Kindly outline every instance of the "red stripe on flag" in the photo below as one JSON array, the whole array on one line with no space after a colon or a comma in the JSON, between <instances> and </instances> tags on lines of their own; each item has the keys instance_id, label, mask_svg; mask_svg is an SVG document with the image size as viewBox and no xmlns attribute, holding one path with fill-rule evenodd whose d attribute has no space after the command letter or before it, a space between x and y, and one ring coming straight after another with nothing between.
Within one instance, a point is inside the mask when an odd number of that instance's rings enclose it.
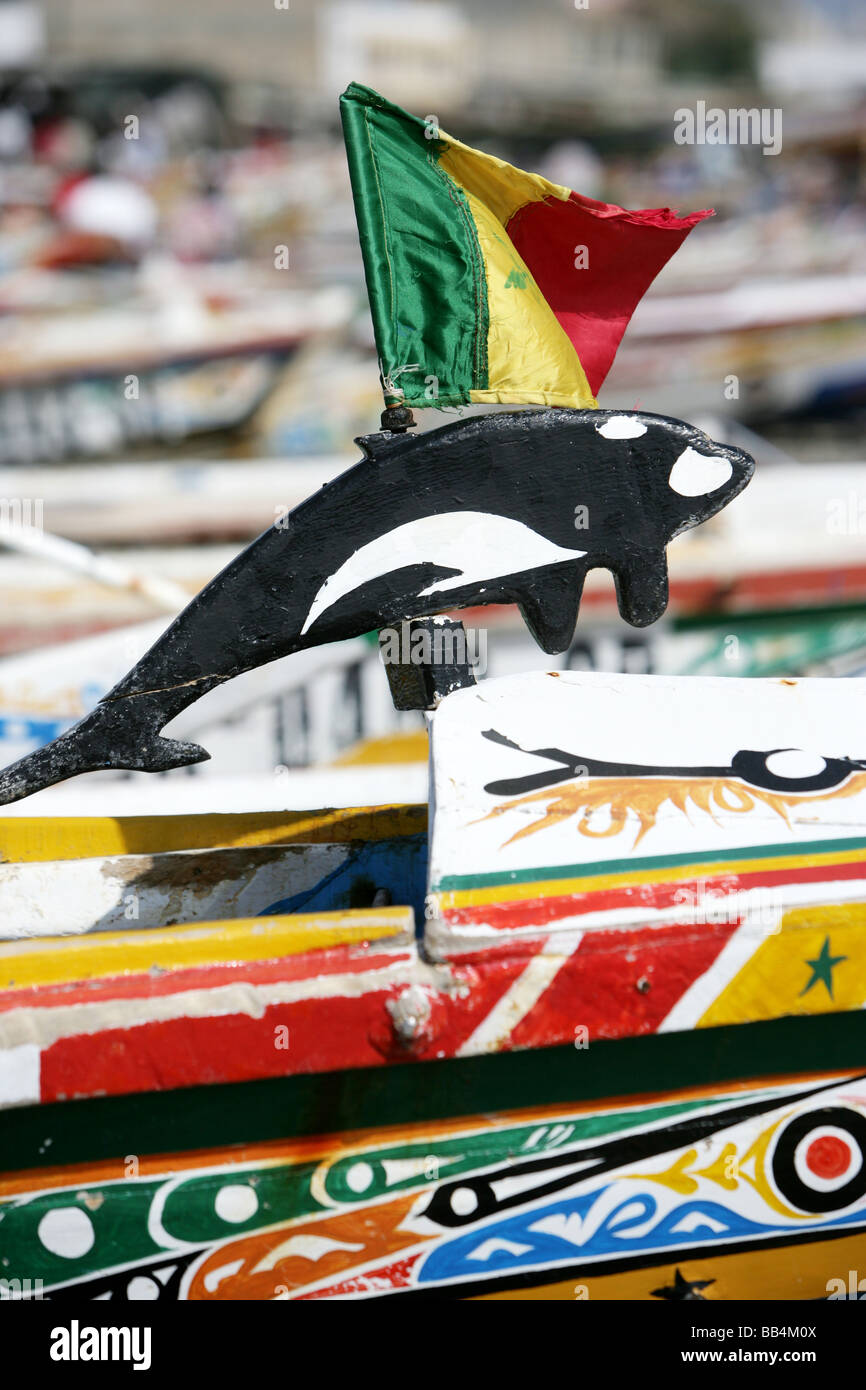
<instances>
[{"instance_id":1,"label":"red stripe on flag","mask_svg":"<svg viewBox=\"0 0 866 1390\"><path fill-rule=\"evenodd\" d=\"M609 370L629 320L644 293L694 225L713 214L710 209L679 218L669 209L627 210L572 193L569 199L526 203L508 222L507 232L577 352L593 394L597 394ZM576 268L579 259L586 259L586 268Z\"/></svg>"}]
</instances>

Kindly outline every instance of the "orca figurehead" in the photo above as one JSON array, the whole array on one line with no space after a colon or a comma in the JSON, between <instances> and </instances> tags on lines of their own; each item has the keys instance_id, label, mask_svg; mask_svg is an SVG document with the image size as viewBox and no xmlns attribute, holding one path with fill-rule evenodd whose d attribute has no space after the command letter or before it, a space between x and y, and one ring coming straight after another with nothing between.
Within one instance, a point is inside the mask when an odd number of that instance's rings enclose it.
<instances>
[{"instance_id":1,"label":"orca figurehead","mask_svg":"<svg viewBox=\"0 0 866 1390\"><path fill-rule=\"evenodd\" d=\"M715 441L702 430L685 422L645 412L623 412L605 410L596 412L596 432L606 444L626 453L641 489L645 489L664 517L668 539L705 521L716 514L743 490L753 475L755 464L751 456L737 447Z\"/></svg>"},{"instance_id":2,"label":"orca figurehead","mask_svg":"<svg viewBox=\"0 0 866 1390\"><path fill-rule=\"evenodd\" d=\"M582 530L578 531L586 550L585 570L606 567L614 576L620 615L633 626L644 627L660 618L668 603L667 545L671 539L720 512L747 484L754 473L754 460L741 449L714 441L703 431L683 421L644 412L607 410L575 411L567 410L546 412L553 420L560 460L568 458L570 467L560 475L572 501L585 502ZM543 642L546 650L557 650Z\"/></svg>"},{"instance_id":3,"label":"orca figurehead","mask_svg":"<svg viewBox=\"0 0 866 1390\"><path fill-rule=\"evenodd\" d=\"M551 407L471 416L414 436L381 434L359 438L367 461L359 476L365 508L377 485L386 499L367 535L359 535L320 580L303 621L303 638L348 636L361 612L368 627L376 626L384 605L392 602L404 617L491 602L517 602L533 636L550 654L565 650L573 637L584 579L590 568L607 568L614 576L621 615L634 626L644 626L659 618L667 603L666 546L672 537L716 513L747 484L755 465L743 451L720 444L684 422L646 413Z\"/></svg>"},{"instance_id":4,"label":"orca figurehead","mask_svg":"<svg viewBox=\"0 0 866 1390\"><path fill-rule=\"evenodd\" d=\"M620 613L632 626L646 626L663 614L668 598L666 547L671 538L715 514L747 484L755 466L747 455L680 421L646 413L548 406L467 417L419 435L382 433L362 438L363 459L273 524L206 586L125 676L76 727L0 774L0 805L83 771L110 768L162 771L209 757L197 744L162 738L161 728L218 683L309 646L350 638L409 619L488 604L516 603L534 637L549 654L565 651L572 641L586 573L602 567L613 573Z\"/></svg>"}]
</instances>

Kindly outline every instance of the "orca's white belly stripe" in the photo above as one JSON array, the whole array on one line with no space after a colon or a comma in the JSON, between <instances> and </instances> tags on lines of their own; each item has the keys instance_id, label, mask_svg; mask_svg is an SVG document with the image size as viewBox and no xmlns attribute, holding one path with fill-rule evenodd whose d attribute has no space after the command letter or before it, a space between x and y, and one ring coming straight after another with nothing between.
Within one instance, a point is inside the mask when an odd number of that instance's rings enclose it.
<instances>
[{"instance_id":1,"label":"orca's white belly stripe","mask_svg":"<svg viewBox=\"0 0 866 1390\"><path fill-rule=\"evenodd\" d=\"M362 546L324 582L314 598L301 631L303 636L322 613L363 584L407 566L428 563L457 571L455 575L434 582L419 593L419 598L462 587L468 584L584 557L586 551L560 547L522 522L501 515L469 511L458 511L422 517L404 524Z\"/></svg>"}]
</instances>

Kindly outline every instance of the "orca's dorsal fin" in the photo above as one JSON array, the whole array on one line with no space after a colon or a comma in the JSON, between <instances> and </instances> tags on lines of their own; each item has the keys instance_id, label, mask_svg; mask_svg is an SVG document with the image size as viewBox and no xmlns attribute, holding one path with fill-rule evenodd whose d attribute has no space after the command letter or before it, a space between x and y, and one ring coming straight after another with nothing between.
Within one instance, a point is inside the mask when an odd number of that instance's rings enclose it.
<instances>
[{"instance_id":1,"label":"orca's dorsal fin","mask_svg":"<svg viewBox=\"0 0 866 1390\"><path fill-rule=\"evenodd\" d=\"M356 437L354 441L363 453L366 460L374 461L392 453L401 446L405 446L407 440L417 437L403 432L382 431Z\"/></svg>"}]
</instances>

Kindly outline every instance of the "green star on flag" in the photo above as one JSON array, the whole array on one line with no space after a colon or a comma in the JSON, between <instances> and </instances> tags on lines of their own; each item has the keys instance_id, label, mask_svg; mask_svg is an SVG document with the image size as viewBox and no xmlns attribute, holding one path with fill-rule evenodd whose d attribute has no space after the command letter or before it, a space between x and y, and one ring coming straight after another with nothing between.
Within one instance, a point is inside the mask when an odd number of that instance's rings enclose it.
<instances>
[{"instance_id":1,"label":"green star on flag","mask_svg":"<svg viewBox=\"0 0 866 1390\"><path fill-rule=\"evenodd\" d=\"M831 956L830 949L829 935L825 939L818 957L804 962L812 968L812 977L801 992L801 996L810 991L819 981L824 983L832 1000L833 996L833 983L832 972L836 965L848 959L847 955Z\"/></svg>"}]
</instances>

